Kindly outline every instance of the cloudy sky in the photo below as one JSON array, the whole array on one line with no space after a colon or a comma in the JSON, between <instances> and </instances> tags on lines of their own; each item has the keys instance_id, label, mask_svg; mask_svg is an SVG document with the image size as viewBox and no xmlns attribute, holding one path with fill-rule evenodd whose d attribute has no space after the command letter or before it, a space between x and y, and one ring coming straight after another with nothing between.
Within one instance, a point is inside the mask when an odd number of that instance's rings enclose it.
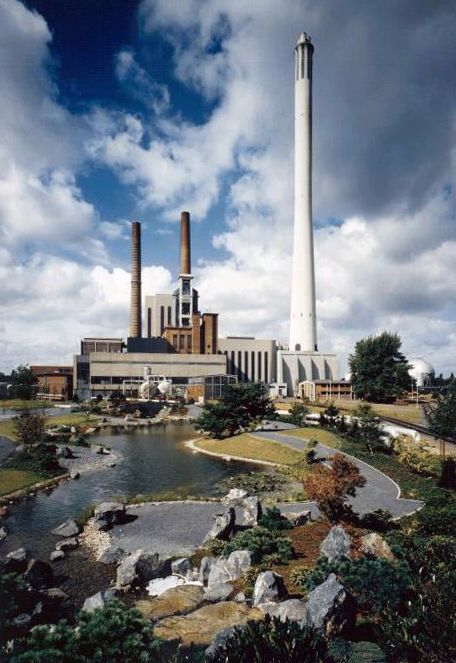
<instances>
[{"instance_id":1,"label":"cloudy sky","mask_svg":"<svg viewBox=\"0 0 456 663\"><path fill-rule=\"evenodd\" d=\"M8 370L20 363L69 362L81 336L102 335L125 336L128 328L129 266L129 221L143 221L144 293L167 292L177 276L179 211L191 211L194 269L203 309L220 312L221 332L287 340L293 198L293 49L299 31L306 30L314 41L314 209L319 347L341 353L342 365L357 339L384 329L400 332L407 355L424 355L444 374L456 369L456 224L454 183L456 168L456 5L453 0L342 0L25 0L0 0L0 370Z\"/></svg>"}]
</instances>

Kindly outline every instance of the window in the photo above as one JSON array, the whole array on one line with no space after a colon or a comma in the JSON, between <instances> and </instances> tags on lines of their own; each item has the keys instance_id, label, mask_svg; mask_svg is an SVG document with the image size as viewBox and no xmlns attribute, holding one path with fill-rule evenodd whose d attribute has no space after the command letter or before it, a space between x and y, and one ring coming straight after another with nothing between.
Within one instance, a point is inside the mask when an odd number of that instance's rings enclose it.
<instances>
[{"instance_id":1,"label":"window","mask_svg":"<svg viewBox=\"0 0 456 663\"><path fill-rule=\"evenodd\" d=\"M178 344L178 340L177 334L173 334L173 339L172 344L175 349L177 349Z\"/></svg>"},{"instance_id":2,"label":"window","mask_svg":"<svg viewBox=\"0 0 456 663\"><path fill-rule=\"evenodd\" d=\"M249 379L248 372L248 351L245 351L244 354L244 369L245 379L247 380Z\"/></svg>"},{"instance_id":3,"label":"window","mask_svg":"<svg viewBox=\"0 0 456 663\"><path fill-rule=\"evenodd\" d=\"M251 369L252 381L255 382L255 352L253 351L251 351Z\"/></svg>"},{"instance_id":4,"label":"window","mask_svg":"<svg viewBox=\"0 0 456 663\"><path fill-rule=\"evenodd\" d=\"M190 282L188 279L184 279L182 282L182 294L185 295L189 295L190 293Z\"/></svg>"},{"instance_id":5,"label":"window","mask_svg":"<svg viewBox=\"0 0 456 663\"><path fill-rule=\"evenodd\" d=\"M182 314L187 315L191 314L190 313L190 303L188 302L183 302L182 305Z\"/></svg>"},{"instance_id":6,"label":"window","mask_svg":"<svg viewBox=\"0 0 456 663\"><path fill-rule=\"evenodd\" d=\"M260 381L261 383L262 377L262 355L261 351L258 351L258 381Z\"/></svg>"},{"instance_id":7,"label":"window","mask_svg":"<svg viewBox=\"0 0 456 663\"><path fill-rule=\"evenodd\" d=\"M152 329L151 331L152 323L152 311L150 307L148 307L147 312L147 333L148 337L151 337L152 335Z\"/></svg>"},{"instance_id":8,"label":"window","mask_svg":"<svg viewBox=\"0 0 456 663\"><path fill-rule=\"evenodd\" d=\"M264 354L264 378L266 383L268 383L269 379L268 366L268 354L267 350Z\"/></svg>"},{"instance_id":9,"label":"window","mask_svg":"<svg viewBox=\"0 0 456 663\"><path fill-rule=\"evenodd\" d=\"M179 349L182 350L184 349L184 346L185 336L181 334L179 337Z\"/></svg>"},{"instance_id":10,"label":"window","mask_svg":"<svg viewBox=\"0 0 456 663\"><path fill-rule=\"evenodd\" d=\"M160 334L163 334L163 332L165 328L165 308L166 307L162 306L160 308Z\"/></svg>"},{"instance_id":11,"label":"window","mask_svg":"<svg viewBox=\"0 0 456 663\"><path fill-rule=\"evenodd\" d=\"M238 379L241 380L242 378L241 363L242 365L242 352L240 351L238 351L238 365L237 369Z\"/></svg>"},{"instance_id":12,"label":"window","mask_svg":"<svg viewBox=\"0 0 456 663\"><path fill-rule=\"evenodd\" d=\"M172 323L172 311L171 306L168 306L167 309L167 323L169 327Z\"/></svg>"}]
</instances>

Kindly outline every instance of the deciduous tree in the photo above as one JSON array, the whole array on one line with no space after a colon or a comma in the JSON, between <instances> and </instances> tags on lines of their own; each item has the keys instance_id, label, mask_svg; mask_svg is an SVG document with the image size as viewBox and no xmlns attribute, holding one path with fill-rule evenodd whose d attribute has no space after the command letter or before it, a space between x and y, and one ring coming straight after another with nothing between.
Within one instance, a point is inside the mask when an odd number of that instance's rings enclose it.
<instances>
[{"instance_id":1,"label":"deciduous tree","mask_svg":"<svg viewBox=\"0 0 456 663\"><path fill-rule=\"evenodd\" d=\"M354 351L349 360L353 390L357 398L361 398L373 402L391 402L410 389L411 381L408 372L408 364L400 350L401 346L401 339L397 334L385 332L375 336L370 336L357 342Z\"/></svg>"},{"instance_id":2,"label":"deciduous tree","mask_svg":"<svg viewBox=\"0 0 456 663\"><path fill-rule=\"evenodd\" d=\"M365 485L365 479L360 473L358 467L343 454L337 453L331 460L331 469L320 466L304 480L304 487L308 499L315 501L323 515L331 522L337 522L350 515L350 510L347 504L348 497L356 495L356 489Z\"/></svg>"}]
</instances>

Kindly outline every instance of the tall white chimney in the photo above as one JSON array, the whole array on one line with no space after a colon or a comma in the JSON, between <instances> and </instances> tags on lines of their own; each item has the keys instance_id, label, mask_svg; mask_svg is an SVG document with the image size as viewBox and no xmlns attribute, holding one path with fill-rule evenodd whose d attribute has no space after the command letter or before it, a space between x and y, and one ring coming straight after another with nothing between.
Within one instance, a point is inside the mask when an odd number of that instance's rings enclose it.
<instances>
[{"instance_id":1,"label":"tall white chimney","mask_svg":"<svg viewBox=\"0 0 456 663\"><path fill-rule=\"evenodd\" d=\"M295 194L293 256L290 325L290 340L289 347L291 351L317 351L314 257L312 211L312 58L314 49L309 36L301 32L295 50Z\"/></svg>"}]
</instances>

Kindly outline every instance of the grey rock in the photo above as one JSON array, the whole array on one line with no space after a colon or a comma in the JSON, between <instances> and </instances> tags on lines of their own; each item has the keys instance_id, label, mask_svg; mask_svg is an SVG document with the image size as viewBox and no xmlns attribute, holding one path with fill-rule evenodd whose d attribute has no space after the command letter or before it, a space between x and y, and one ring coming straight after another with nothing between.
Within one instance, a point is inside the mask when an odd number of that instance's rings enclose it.
<instances>
[{"instance_id":1,"label":"grey rock","mask_svg":"<svg viewBox=\"0 0 456 663\"><path fill-rule=\"evenodd\" d=\"M7 554L5 559L2 565L2 569L5 573L8 572L22 572L26 569L27 565L27 553L26 549L22 547Z\"/></svg>"},{"instance_id":2,"label":"grey rock","mask_svg":"<svg viewBox=\"0 0 456 663\"><path fill-rule=\"evenodd\" d=\"M68 600L69 598L68 594L59 588L57 587L53 587L39 592L48 599L60 602Z\"/></svg>"},{"instance_id":3,"label":"grey rock","mask_svg":"<svg viewBox=\"0 0 456 663\"><path fill-rule=\"evenodd\" d=\"M232 488L228 493L222 500L223 503L230 506L242 506L244 501L248 494L246 490L238 488Z\"/></svg>"},{"instance_id":4,"label":"grey rock","mask_svg":"<svg viewBox=\"0 0 456 663\"><path fill-rule=\"evenodd\" d=\"M235 595L234 600L235 601L239 603L244 603L247 601L247 597L245 596L244 592L240 592Z\"/></svg>"},{"instance_id":5,"label":"grey rock","mask_svg":"<svg viewBox=\"0 0 456 663\"><path fill-rule=\"evenodd\" d=\"M227 582L222 582L220 583L214 584L207 587L206 589L204 598L208 602L214 603L227 600L229 596L232 592L233 588L231 584Z\"/></svg>"},{"instance_id":6,"label":"grey rock","mask_svg":"<svg viewBox=\"0 0 456 663\"><path fill-rule=\"evenodd\" d=\"M50 553L50 560L53 561L59 561L65 558L66 556L64 551L62 550L56 550Z\"/></svg>"},{"instance_id":7,"label":"grey rock","mask_svg":"<svg viewBox=\"0 0 456 663\"><path fill-rule=\"evenodd\" d=\"M236 519L235 509L233 507L229 507L224 513L216 516L212 527L204 539L203 544L215 539L228 540L233 531Z\"/></svg>"},{"instance_id":8,"label":"grey rock","mask_svg":"<svg viewBox=\"0 0 456 663\"><path fill-rule=\"evenodd\" d=\"M71 426L70 431L72 434L76 434L78 432L75 426Z\"/></svg>"},{"instance_id":9,"label":"grey rock","mask_svg":"<svg viewBox=\"0 0 456 663\"><path fill-rule=\"evenodd\" d=\"M97 609L103 608L111 601L115 598L115 590L111 589L107 589L109 590L99 592L86 599L81 609L90 613Z\"/></svg>"},{"instance_id":10,"label":"grey rock","mask_svg":"<svg viewBox=\"0 0 456 663\"><path fill-rule=\"evenodd\" d=\"M305 616L303 622L312 628L329 633L339 632L346 624L354 619L354 615L353 602L342 584L337 580L336 575L332 572L325 581L308 594Z\"/></svg>"},{"instance_id":11,"label":"grey rock","mask_svg":"<svg viewBox=\"0 0 456 663\"><path fill-rule=\"evenodd\" d=\"M228 558L219 557L211 567L208 578L208 587L233 580L239 578L241 574L251 566L252 555L250 551L242 550L244 551L233 551Z\"/></svg>"},{"instance_id":12,"label":"grey rock","mask_svg":"<svg viewBox=\"0 0 456 663\"><path fill-rule=\"evenodd\" d=\"M111 463L110 461L107 465L108 468L112 468L116 466L116 464L113 460Z\"/></svg>"},{"instance_id":13,"label":"grey rock","mask_svg":"<svg viewBox=\"0 0 456 663\"><path fill-rule=\"evenodd\" d=\"M251 496L244 499L243 524L249 526L256 526L261 517L263 513L261 504L257 496Z\"/></svg>"},{"instance_id":14,"label":"grey rock","mask_svg":"<svg viewBox=\"0 0 456 663\"><path fill-rule=\"evenodd\" d=\"M30 615L25 613L19 615L13 619L13 624L15 628L22 629L28 627L31 623L32 619Z\"/></svg>"},{"instance_id":15,"label":"grey rock","mask_svg":"<svg viewBox=\"0 0 456 663\"><path fill-rule=\"evenodd\" d=\"M297 513L289 513L285 514L287 518L291 522L294 527L302 526L306 524L312 520L311 514L311 510L307 510Z\"/></svg>"},{"instance_id":16,"label":"grey rock","mask_svg":"<svg viewBox=\"0 0 456 663\"><path fill-rule=\"evenodd\" d=\"M104 531L106 531L115 525L125 523L126 513L124 504L117 502L106 502L99 505L95 508L93 524L95 528Z\"/></svg>"},{"instance_id":17,"label":"grey rock","mask_svg":"<svg viewBox=\"0 0 456 663\"><path fill-rule=\"evenodd\" d=\"M23 577L26 582L34 589L41 589L46 588L52 585L54 579L53 568L47 563L38 559L33 559L29 561Z\"/></svg>"},{"instance_id":18,"label":"grey rock","mask_svg":"<svg viewBox=\"0 0 456 663\"><path fill-rule=\"evenodd\" d=\"M53 530L52 529L52 533L56 535L64 538L68 538L73 537L79 534L80 529L78 525L74 520L71 519L66 521L58 527Z\"/></svg>"},{"instance_id":19,"label":"grey rock","mask_svg":"<svg viewBox=\"0 0 456 663\"><path fill-rule=\"evenodd\" d=\"M273 616L278 617L281 621L285 621L287 619L294 621L301 622L305 619L306 613L306 603L298 599L290 599L279 603L267 603L258 605L264 614L268 614L272 617Z\"/></svg>"},{"instance_id":20,"label":"grey rock","mask_svg":"<svg viewBox=\"0 0 456 663\"><path fill-rule=\"evenodd\" d=\"M68 551L75 550L79 545L77 538L73 537L74 538L68 538L61 541L56 544L56 551L62 551L66 552Z\"/></svg>"},{"instance_id":21,"label":"grey rock","mask_svg":"<svg viewBox=\"0 0 456 663\"><path fill-rule=\"evenodd\" d=\"M59 446L57 449L56 455L61 458L68 459L73 459L74 455L72 449L66 446Z\"/></svg>"},{"instance_id":22,"label":"grey rock","mask_svg":"<svg viewBox=\"0 0 456 663\"><path fill-rule=\"evenodd\" d=\"M202 558L201 563L199 568L198 579L203 585L207 583L212 566L217 562L216 558L207 556Z\"/></svg>"},{"instance_id":23,"label":"grey rock","mask_svg":"<svg viewBox=\"0 0 456 663\"><path fill-rule=\"evenodd\" d=\"M266 571L259 574L255 583L253 595L253 602L255 606L265 603L279 601L286 596L287 592L282 577L278 574L272 571Z\"/></svg>"},{"instance_id":24,"label":"grey rock","mask_svg":"<svg viewBox=\"0 0 456 663\"><path fill-rule=\"evenodd\" d=\"M0 527L0 544L7 536L7 531L5 526L1 526L3 527Z\"/></svg>"},{"instance_id":25,"label":"grey rock","mask_svg":"<svg viewBox=\"0 0 456 663\"><path fill-rule=\"evenodd\" d=\"M113 548L109 547L100 552L96 560L105 564L109 564L118 563L122 561L127 555L127 554L122 548L118 547Z\"/></svg>"},{"instance_id":26,"label":"grey rock","mask_svg":"<svg viewBox=\"0 0 456 663\"><path fill-rule=\"evenodd\" d=\"M187 573L191 570L191 561L187 558L181 558L171 562L171 570L173 574L179 575L185 577Z\"/></svg>"},{"instance_id":27,"label":"grey rock","mask_svg":"<svg viewBox=\"0 0 456 663\"><path fill-rule=\"evenodd\" d=\"M237 626L232 626L224 629L218 633L209 647L205 651L205 656L204 660L209 661L218 660L218 656L220 652L227 642L233 635L235 631L238 632L246 628L246 624L242 624Z\"/></svg>"},{"instance_id":28,"label":"grey rock","mask_svg":"<svg viewBox=\"0 0 456 663\"><path fill-rule=\"evenodd\" d=\"M167 561L160 560L158 554L141 550L137 550L126 557L120 564L117 569L116 588L124 590L139 585L144 585L152 579L160 577L166 577L169 573L171 564Z\"/></svg>"},{"instance_id":29,"label":"grey rock","mask_svg":"<svg viewBox=\"0 0 456 663\"><path fill-rule=\"evenodd\" d=\"M80 472L76 470L70 470L69 475L71 479L76 480L80 478Z\"/></svg>"},{"instance_id":30,"label":"grey rock","mask_svg":"<svg viewBox=\"0 0 456 663\"><path fill-rule=\"evenodd\" d=\"M351 539L342 526L338 525L332 528L322 543L320 549L321 554L327 558L330 562L335 561L343 557L350 557Z\"/></svg>"}]
</instances>

